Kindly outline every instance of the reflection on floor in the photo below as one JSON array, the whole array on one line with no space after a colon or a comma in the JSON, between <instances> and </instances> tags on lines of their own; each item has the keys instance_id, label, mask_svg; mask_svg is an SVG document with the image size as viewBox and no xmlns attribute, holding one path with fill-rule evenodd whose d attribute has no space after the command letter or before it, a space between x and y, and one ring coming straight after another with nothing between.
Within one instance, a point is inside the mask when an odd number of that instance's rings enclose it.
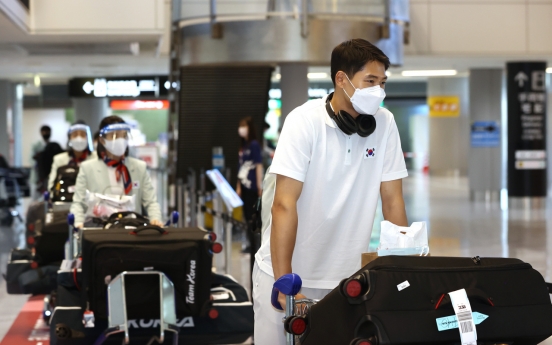
<instances>
[{"instance_id":1,"label":"reflection on floor","mask_svg":"<svg viewBox=\"0 0 552 345\"><path fill-rule=\"evenodd\" d=\"M409 222L427 221L430 235L430 249L433 256L447 256L516 257L528 262L544 276L547 281L552 281L552 201L547 208L540 210L524 210L518 209L502 210L499 203L475 203L469 201L468 180L463 178L430 177L420 174L415 174L404 181L404 192ZM27 297L23 296L6 296L4 278L0 278L0 339L5 334ZM23 240L20 225L12 228L0 227L0 270L4 273L9 250ZM249 256L240 253L240 243L235 243L233 248L231 274L249 290L250 285ZM376 248L379 236L379 223L382 219L380 210L378 210L373 232L371 248ZM552 345L552 339L543 343Z\"/></svg>"}]
</instances>

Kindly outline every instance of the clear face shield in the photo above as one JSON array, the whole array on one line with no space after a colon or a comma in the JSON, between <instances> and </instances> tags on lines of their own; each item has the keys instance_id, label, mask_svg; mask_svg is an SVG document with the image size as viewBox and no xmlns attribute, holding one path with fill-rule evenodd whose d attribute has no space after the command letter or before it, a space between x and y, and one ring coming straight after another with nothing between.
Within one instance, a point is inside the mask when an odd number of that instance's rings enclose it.
<instances>
[{"instance_id":1,"label":"clear face shield","mask_svg":"<svg viewBox=\"0 0 552 345\"><path fill-rule=\"evenodd\" d=\"M87 150L91 152L94 150L91 131L89 126L82 124L77 124L70 127L68 132L69 140L69 146L75 151L81 152Z\"/></svg>"},{"instance_id":2,"label":"clear face shield","mask_svg":"<svg viewBox=\"0 0 552 345\"><path fill-rule=\"evenodd\" d=\"M123 156L130 143L132 138L131 133L131 128L128 124L121 123L105 126L100 132L100 141L105 148L108 152L115 156Z\"/></svg>"}]
</instances>

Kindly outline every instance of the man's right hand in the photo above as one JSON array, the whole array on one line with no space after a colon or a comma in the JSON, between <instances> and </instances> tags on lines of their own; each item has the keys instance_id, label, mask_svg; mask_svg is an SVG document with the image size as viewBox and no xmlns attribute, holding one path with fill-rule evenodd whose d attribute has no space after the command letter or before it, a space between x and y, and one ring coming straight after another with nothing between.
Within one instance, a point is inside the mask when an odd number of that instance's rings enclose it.
<instances>
[{"instance_id":1,"label":"man's right hand","mask_svg":"<svg viewBox=\"0 0 552 345\"><path fill-rule=\"evenodd\" d=\"M280 292L278 297L278 301L282 307L285 312L286 309L286 295L285 295ZM307 297L302 294L298 293L295 297L296 300L302 299L306 299Z\"/></svg>"}]
</instances>

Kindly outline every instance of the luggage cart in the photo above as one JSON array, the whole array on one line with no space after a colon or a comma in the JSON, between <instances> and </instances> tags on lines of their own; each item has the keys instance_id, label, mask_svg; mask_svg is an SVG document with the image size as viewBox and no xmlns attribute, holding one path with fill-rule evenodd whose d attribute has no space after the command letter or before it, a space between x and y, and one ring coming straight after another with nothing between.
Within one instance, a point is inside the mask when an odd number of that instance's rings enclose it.
<instances>
[{"instance_id":1,"label":"luggage cart","mask_svg":"<svg viewBox=\"0 0 552 345\"><path fill-rule=\"evenodd\" d=\"M166 337L166 332L173 332L172 341L173 345L177 345L179 329L177 325L174 285L170 280L163 272L155 271L125 271L116 276L108 285L107 289L108 305L108 327L93 344L100 345L107 341L110 336L120 333L124 333L124 344L130 344L129 329L126 301L126 295L125 291L126 287L125 278L129 276L148 276L155 275L159 277L160 325L160 331L159 336L153 336L150 342L151 344L154 340L159 343L163 343ZM73 214L68 214L67 221L69 226L68 247L66 259L72 261L80 255L82 232L87 230L74 228L75 219ZM166 227L170 226L177 227L179 219L179 212L172 212L171 218L165 225Z\"/></svg>"},{"instance_id":2,"label":"luggage cart","mask_svg":"<svg viewBox=\"0 0 552 345\"><path fill-rule=\"evenodd\" d=\"M307 326L306 317L312 306L318 302L318 300L312 299L296 299L295 297L301 289L302 285L302 280L297 274L291 273L280 277L274 284L271 297L271 302L274 307L279 310L284 310L278 300L278 296L280 292L286 296L286 302L285 317L283 318L284 328L286 331L286 341L287 345L292 345L299 344L299 338L306 330Z\"/></svg>"}]
</instances>

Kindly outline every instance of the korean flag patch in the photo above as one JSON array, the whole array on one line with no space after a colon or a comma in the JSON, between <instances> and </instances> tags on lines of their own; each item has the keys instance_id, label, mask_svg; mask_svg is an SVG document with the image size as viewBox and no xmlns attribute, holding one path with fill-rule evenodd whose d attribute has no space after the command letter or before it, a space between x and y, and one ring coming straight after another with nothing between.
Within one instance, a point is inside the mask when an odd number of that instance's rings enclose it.
<instances>
[{"instance_id":1,"label":"korean flag patch","mask_svg":"<svg viewBox=\"0 0 552 345\"><path fill-rule=\"evenodd\" d=\"M374 158L376 153L376 149L374 148L368 148L365 150L364 159Z\"/></svg>"}]
</instances>

